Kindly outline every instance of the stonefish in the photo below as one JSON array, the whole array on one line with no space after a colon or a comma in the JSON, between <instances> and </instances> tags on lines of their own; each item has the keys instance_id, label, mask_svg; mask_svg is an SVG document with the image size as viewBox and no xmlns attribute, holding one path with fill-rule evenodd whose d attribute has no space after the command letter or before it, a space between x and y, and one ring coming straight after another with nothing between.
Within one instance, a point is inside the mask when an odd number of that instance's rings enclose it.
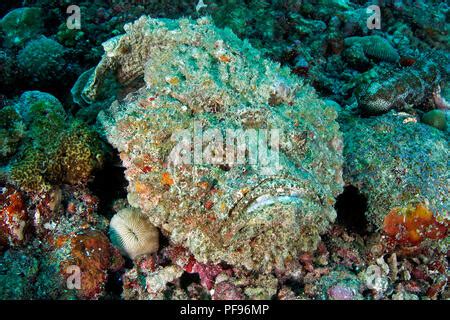
<instances>
[{"instance_id":1,"label":"stonefish","mask_svg":"<svg viewBox=\"0 0 450 320\"><path fill-rule=\"evenodd\" d=\"M128 182L128 200L131 205L140 209L172 242L187 247L198 261L213 263L223 262L256 271L269 272L275 268L283 269L302 252L315 249L322 234L335 219L334 199L342 190L342 141L335 110L319 99L313 89L280 65L265 59L246 41L239 40L229 29L222 30L213 26L208 18L169 20L143 17L125 27L126 34L111 39L104 44L105 55L83 88L84 100L98 100L100 94L118 97L108 110L99 114L99 120L110 143L119 150ZM112 80L116 85L108 87Z\"/></svg>"}]
</instances>

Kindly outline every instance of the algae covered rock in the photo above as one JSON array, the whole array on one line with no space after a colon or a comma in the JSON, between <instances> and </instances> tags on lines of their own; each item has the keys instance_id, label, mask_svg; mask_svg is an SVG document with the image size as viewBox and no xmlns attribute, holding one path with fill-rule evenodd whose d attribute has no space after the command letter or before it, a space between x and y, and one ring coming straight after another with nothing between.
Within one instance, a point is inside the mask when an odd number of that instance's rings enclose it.
<instances>
[{"instance_id":1,"label":"algae covered rock","mask_svg":"<svg viewBox=\"0 0 450 320\"><path fill-rule=\"evenodd\" d=\"M383 114L391 110L404 111L412 108L411 106L418 107L426 103L426 101L439 86L440 83L445 79L447 71L448 57L444 55L430 54L422 56L414 65L394 72L388 72L384 74L370 83L362 82L355 92L359 108L362 114L369 116ZM439 64L433 60L441 60Z\"/></svg>"},{"instance_id":2,"label":"algae covered rock","mask_svg":"<svg viewBox=\"0 0 450 320\"><path fill-rule=\"evenodd\" d=\"M42 12L41 8L33 7L24 7L22 8L14 9L4 16L0 21L0 27L5 37L5 45L10 47L23 45L27 41L36 37L37 35L42 34L44 26L42 16Z\"/></svg>"},{"instance_id":3,"label":"algae covered rock","mask_svg":"<svg viewBox=\"0 0 450 320\"><path fill-rule=\"evenodd\" d=\"M371 36L357 37L359 36L349 37L344 40L346 46L351 48L355 46L360 46L367 57L381 61L383 61L395 63L399 61L400 57L396 49L385 39L376 35Z\"/></svg>"},{"instance_id":4,"label":"algae covered rock","mask_svg":"<svg viewBox=\"0 0 450 320\"><path fill-rule=\"evenodd\" d=\"M342 190L342 143L334 109L318 99L313 89L278 65L262 58L259 52L227 30L216 29L206 17L196 21L152 19L145 16L125 27L126 33L104 44L106 52L84 89L84 95L94 101L98 92L105 89L103 80L113 74L127 96L113 103L108 111L100 113L99 120L110 143L119 150L128 182L128 202L148 216L150 221L175 243L188 247L198 261L217 263L221 261L255 270L268 271L276 267L283 268L286 262L297 257L300 251L315 249L321 235L335 219L334 199Z\"/></svg>"},{"instance_id":5,"label":"algae covered rock","mask_svg":"<svg viewBox=\"0 0 450 320\"><path fill-rule=\"evenodd\" d=\"M436 218L443 219L448 219L450 206L449 197L449 147L448 135L441 131L421 123L414 117L404 114L396 114L392 112L383 116L363 119L359 118L348 119L343 127L345 144L344 153L345 157L344 176L345 183L355 185L368 199L368 211L366 215L369 223L377 227L381 227L386 216L396 208L404 208L413 203L420 203L433 213Z\"/></svg>"},{"instance_id":6,"label":"algae covered rock","mask_svg":"<svg viewBox=\"0 0 450 320\"><path fill-rule=\"evenodd\" d=\"M447 117L445 112L441 110L436 109L430 111L426 113L422 116L422 122L428 125L436 128L445 132L448 126L447 122Z\"/></svg>"}]
</instances>

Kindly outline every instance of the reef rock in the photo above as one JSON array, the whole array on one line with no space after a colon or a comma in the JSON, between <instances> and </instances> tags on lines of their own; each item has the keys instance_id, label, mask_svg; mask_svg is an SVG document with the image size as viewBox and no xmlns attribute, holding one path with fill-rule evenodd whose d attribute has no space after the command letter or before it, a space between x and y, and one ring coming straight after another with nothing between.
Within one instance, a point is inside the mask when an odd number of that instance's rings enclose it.
<instances>
[{"instance_id":1,"label":"reef rock","mask_svg":"<svg viewBox=\"0 0 450 320\"><path fill-rule=\"evenodd\" d=\"M125 27L126 34L112 39L104 44L106 52L84 89L84 96L94 101L100 92L106 90L106 79L114 78L128 95L112 104L108 110L100 113L99 118L109 142L119 150L128 181L128 202L148 216L150 221L175 243L187 247L200 263L218 263L222 261L253 270L269 271L276 267L283 268L288 261L297 258L299 252L315 249L321 235L335 219L334 199L342 190L342 142L335 110L318 99L313 89L278 65L262 58L259 52L227 30L215 28L206 17L195 22L185 19L175 20L153 19L145 16Z\"/></svg>"},{"instance_id":2,"label":"reef rock","mask_svg":"<svg viewBox=\"0 0 450 320\"><path fill-rule=\"evenodd\" d=\"M417 118L405 113L391 113L382 116L363 119L359 118L348 119L343 127L344 131L345 144L344 153L345 157L344 176L346 183L356 186L367 197L368 203L367 221L376 227L381 227L387 215L394 210L419 203L428 209L423 212L430 210L438 220L448 219L450 206L449 197L449 170L448 134L419 122Z\"/></svg>"}]
</instances>

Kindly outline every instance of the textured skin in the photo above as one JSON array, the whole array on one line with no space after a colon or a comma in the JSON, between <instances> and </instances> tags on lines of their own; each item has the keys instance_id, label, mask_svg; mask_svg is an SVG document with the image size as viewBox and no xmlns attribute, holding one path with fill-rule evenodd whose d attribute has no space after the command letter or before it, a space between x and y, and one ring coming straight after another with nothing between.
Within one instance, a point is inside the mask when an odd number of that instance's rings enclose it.
<instances>
[{"instance_id":1,"label":"textured skin","mask_svg":"<svg viewBox=\"0 0 450 320\"><path fill-rule=\"evenodd\" d=\"M346 161L344 168L344 181L357 187L368 198L368 208L367 217L369 222L376 227L382 226L384 218L391 210L397 207L404 207L413 201L425 204L436 216L448 219L450 206L449 197L449 188L450 182L449 169L448 135L436 129L419 122L414 118L390 113L382 116L363 119L355 118L346 122L343 126L345 143L344 153Z\"/></svg>"},{"instance_id":2,"label":"textured skin","mask_svg":"<svg viewBox=\"0 0 450 320\"><path fill-rule=\"evenodd\" d=\"M376 115L385 113L392 109L401 110L409 105L418 105L431 96L432 92L439 84L442 79L440 67L433 61L425 57L412 66L397 72L387 74L377 81L371 83L358 91L357 96L359 107L362 113L366 115Z\"/></svg>"},{"instance_id":3,"label":"textured skin","mask_svg":"<svg viewBox=\"0 0 450 320\"><path fill-rule=\"evenodd\" d=\"M351 47L356 45L360 45L363 49L364 53L367 57L382 61L390 62L395 63L399 61L400 57L396 49L385 39L379 36L373 35L375 36L371 36L359 37L357 36L353 37L349 37L345 39L344 43L347 47Z\"/></svg>"},{"instance_id":4,"label":"textured skin","mask_svg":"<svg viewBox=\"0 0 450 320\"><path fill-rule=\"evenodd\" d=\"M216 262L222 261L256 270L270 271L276 266L283 268L287 260L294 259L300 250L313 250L321 235L335 218L334 199L342 190L342 143L335 111L318 99L312 89L290 75L288 70L261 58L258 52L229 31L217 29L204 18L192 24L189 20L165 21L144 17L127 27L127 34L118 40L122 45L140 39L144 52L151 48L150 55L145 63L145 85L122 100L112 104L109 111L99 115L100 123L104 126L109 142L120 151L129 184L128 200L132 206L138 207L174 242L189 248L199 262ZM224 132L228 129L277 129L281 131L280 162L283 168L274 175L268 175L257 165L231 163L226 166L209 164L170 165L167 158L176 144L170 137L181 129L192 129L195 121L201 122L205 130L214 128ZM105 71L106 56L96 70ZM208 146L203 140L203 148Z\"/></svg>"}]
</instances>

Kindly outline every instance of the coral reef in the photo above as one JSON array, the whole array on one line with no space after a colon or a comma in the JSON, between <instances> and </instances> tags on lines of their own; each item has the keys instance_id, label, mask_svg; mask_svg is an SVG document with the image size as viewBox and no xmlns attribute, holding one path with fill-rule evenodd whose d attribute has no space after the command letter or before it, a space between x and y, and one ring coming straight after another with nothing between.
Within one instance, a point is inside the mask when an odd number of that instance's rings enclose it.
<instances>
[{"instance_id":1,"label":"coral reef","mask_svg":"<svg viewBox=\"0 0 450 320\"><path fill-rule=\"evenodd\" d=\"M410 67L392 74L388 73L382 78L358 89L357 96L359 107L364 114L369 115L375 115L385 113L394 108L398 111L406 110L409 106L417 106L424 102L428 98L430 98L432 93L442 80L441 67L434 60L430 60L427 55Z\"/></svg>"},{"instance_id":2,"label":"coral reef","mask_svg":"<svg viewBox=\"0 0 450 320\"><path fill-rule=\"evenodd\" d=\"M422 204L413 205L411 204L404 208L395 208L385 217L383 225L383 231L396 242L404 244L410 244L415 245L419 244L426 239L430 239L434 240L438 239L442 239L446 237L449 229L449 220L440 222L434 217L432 212Z\"/></svg>"},{"instance_id":3,"label":"coral reef","mask_svg":"<svg viewBox=\"0 0 450 320\"><path fill-rule=\"evenodd\" d=\"M28 252L15 251L7 250L0 258L0 286L1 298L4 300L29 299L37 298L36 297L34 289L35 288L34 283L28 280L35 277L39 269L39 260Z\"/></svg>"},{"instance_id":4,"label":"coral reef","mask_svg":"<svg viewBox=\"0 0 450 320\"><path fill-rule=\"evenodd\" d=\"M448 147L450 96L449 5L443 1L291 0L219 0L139 1L105 0L32 0L28 1L0 1L0 299L161 299L218 300L269 299L292 300L449 300L449 199ZM279 143L262 149L279 166L269 167L252 159L255 132L265 139L280 137ZM67 6L76 3L81 11L81 29L67 28ZM381 29L369 27L369 4L381 7ZM233 149L245 162L222 158L228 146L247 142L246 149Z\"/></svg>"},{"instance_id":5,"label":"coral reef","mask_svg":"<svg viewBox=\"0 0 450 320\"><path fill-rule=\"evenodd\" d=\"M131 205L137 207L175 243L186 245L200 262L218 263L222 261L256 270L269 271L276 266L282 268L286 261L296 256L300 250L311 250L315 248L320 235L335 218L334 198L341 190L341 139L335 119L336 112L318 99L310 88L272 62L259 58L259 53L228 30L217 29L204 17L195 23L188 20L158 20L142 17L134 23L127 25L125 35L114 38L104 45L106 53L83 92L89 97L95 98L105 76L112 70L125 91L134 79L143 77L149 90L144 87L112 105L110 109L99 117L110 143L120 151L129 184L128 199ZM203 123L204 131L219 130L223 132L234 130L280 129L281 134L279 163L250 163L248 157L242 165L238 161L221 166L207 161L199 164L179 163L171 154L177 143L169 138L180 130L191 132L197 122Z\"/></svg>"}]
</instances>

